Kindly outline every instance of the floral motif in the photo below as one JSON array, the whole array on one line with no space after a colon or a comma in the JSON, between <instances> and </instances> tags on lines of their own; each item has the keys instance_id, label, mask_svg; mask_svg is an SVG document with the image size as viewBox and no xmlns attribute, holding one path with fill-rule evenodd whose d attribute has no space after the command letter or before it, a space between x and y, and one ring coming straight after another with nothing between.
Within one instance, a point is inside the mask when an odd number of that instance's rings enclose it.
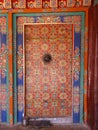
<instances>
[{"instance_id":1,"label":"floral motif","mask_svg":"<svg viewBox=\"0 0 98 130\"><path fill-rule=\"evenodd\" d=\"M79 106L74 106L74 111L75 113L79 113Z\"/></svg>"},{"instance_id":2,"label":"floral motif","mask_svg":"<svg viewBox=\"0 0 98 130\"><path fill-rule=\"evenodd\" d=\"M74 94L74 100L73 98L74 102L74 105L77 105L78 107L80 98L79 94Z\"/></svg>"},{"instance_id":3,"label":"floral motif","mask_svg":"<svg viewBox=\"0 0 98 130\"><path fill-rule=\"evenodd\" d=\"M1 9L5 8L3 9L18 8L51 8L49 7L54 8L58 8L56 7L60 8L71 7L71 8L73 7L77 8L76 7L86 6L90 6L91 4L91 0L11 0L13 1L9 0L1 0L0 3L0 9Z\"/></svg>"},{"instance_id":4,"label":"floral motif","mask_svg":"<svg viewBox=\"0 0 98 130\"><path fill-rule=\"evenodd\" d=\"M75 4L74 7L78 7L81 6L82 2L81 0L75 0Z\"/></svg>"},{"instance_id":5,"label":"floral motif","mask_svg":"<svg viewBox=\"0 0 98 130\"><path fill-rule=\"evenodd\" d=\"M19 8L19 3L17 1L13 3L13 8Z\"/></svg>"},{"instance_id":6,"label":"floral motif","mask_svg":"<svg viewBox=\"0 0 98 130\"><path fill-rule=\"evenodd\" d=\"M0 49L0 59L1 63L0 61L0 68L3 79L6 75L6 62L7 52L6 47L4 43L2 43L2 45Z\"/></svg>"},{"instance_id":7,"label":"floral motif","mask_svg":"<svg viewBox=\"0 0 98 130\"><path fill-rule=\"evenodd\" d=\"M59 0L59 7L62 8L66 7L67 3L67 0Z\"/></svg>"},{"instance_id":8,"label":"floral motif","mask_svg":"<svg viewBox=\"0 0 98 130\"><path fill-rule=\"evenodd\" d=\"M50 97L49 93L44 93L43 96L43 100L48 100Z\"/></svg>"},{"instance_id":9,"label":"floral motif","mask_svg":"<svg viewBox=\"0 0 98 130\"><path fill-rule=\"evenodd\" d=\"M67 96L66 93L60 93L60 96L59 94L60 99L66 99Z\"/></svg>"},{"instance_id":10,"label":"floral motif","mask_svg":"<svg viewBox=\"0 0 98 130\"><path fill-rule=\"evenodd\" d=\"M31 1L29 2L28 3L28 8L36 8L36 2Z\"/></svg>"},{"instance_id":11,"label":"floral motif","mask_svg":"<svg viewBox=\"0 0 98 130\"><path fill-rule=\"evenodd\" d=\"M0 17L0 32L3 34L1 35L6 34L6 17Z\"/></svg>"},{"instance_id":12,"label":"floral motif","mask_svg":"<svg viewBox=\"0 0 98 130\"><path fill-rule=\"evenodd\" d=\"M56 7L58 6L58 0L50 0L50 7L53 7L51 8Z\"/></svg>"},{"instance_id":13,"label":"floral motif","mask_svg":"<svg viewBox=\"0 0 98 130\"><path fill-rule=\"evenodd\" d=\"M43 8L49 8L50 6L50 0L43 0Z\"/></svg>"},{"instance_id":14,"label":"floral motif","mask_svg":"<svg viewBox=\"0 0 98 130\"><path fill-rule=\"evenodd\" d=\"M73 75L75 80L78 80L79 79L80 69L80 51L78 47L76 47L74 53L74 57L73 66L73 70L74 74Z\"/></svg>"},{"instance_id":15,"label":"floral motif","mask_svg":"<svg viewBox=\"0 0 98 130\"><path fill-rule=\"evenodd\" d=\"M59 48L60 51L64 51L66 49L66 45L64 44L60 44L58 48Z\"/></svg>"},{"instance_id":16,"label":"floral motif","mask_svg":"<svg viewBox=\"0 0 98 130\"><path fill-rule=\"evenodd\" d=\"M5 5L4 3L5 7L6 8L8 8L6 9L11 8L11 0L5 0Z\"/></svg>"},{"instance_id":17,"label":"floral motif","mask_svg":"<svg viewBox=\"0 0 98 130\"><path fill-rule=\"evenodd\" d=\"M78 93L78 95L80 91L79 86L74 86L73 93L76 94Z\"/></svg>"},{"instance_id":18,"label":"floral motif","mask_svg":"<svg viewBox=\"0 0 98 130\"><path fill-rule=\"evenodd\" d=\"M23 71L23 49L21 44L18 48L17 57L17 64L18 76L21 80L22 77Z\"/></svg>"}]
</instances>

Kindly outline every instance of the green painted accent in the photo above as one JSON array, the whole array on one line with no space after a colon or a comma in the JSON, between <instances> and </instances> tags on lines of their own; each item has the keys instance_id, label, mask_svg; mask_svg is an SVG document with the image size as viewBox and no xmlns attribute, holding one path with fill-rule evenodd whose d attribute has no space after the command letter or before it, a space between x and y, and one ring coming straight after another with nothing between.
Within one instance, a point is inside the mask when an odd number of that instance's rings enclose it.
<instances>
[{"instance_id":1,"label":"green painted accent","mask_svg":"<svg viewBox=\"0 0 98 130\"><path fill-rule=\"evenodd\" d=\"M0 14L0 16L4 16L7 17L9 15L5 14Z\"/></svg>"},{"instance_id":2,"label":"green painted accent","mask_svg":"<svg viewBox=\"0 0 98 130\"><path fill-rule=\"evenodd\" d=\"M13 38L13 76L14 82L13 80L14 90L14 124L18 123L17 122L17 81L16 68L16 17L17 16L13 15L13 35L14 33Z\"/></svg>"},{"instance_id":3,"label":"green painted accent","mask_svg":"<svg viewBox=\"0 0 98 130\"><path fill-rule=\"evenodd\" d=\"M80 123L83 123L83 103L84 97L83 99L84 95L84 37L85 27L84 29L85 25L84 26L85 19L85 15L86 14L82 13L82 24L81 37L81 69L80 73L81 71L80 76Z\"/></svg>"},{"instance_id":4,"label":"green painted accent","mask_svg":"<svg viewBox=\"0 0 98 130\"><path fill-rule=\"evenodd\" d=\"M16 18L20 16L22 17L27 16L25 17L36 16L40 16L38 17L45 16L53 16L51 15L56 16L78 16L78 15L82 17L82 25L81 40L81 67L80 82L80 94L81 92L80 98L81 96L80 105L80 123L83 123L83 95L84 97L83 93L84 89L83 91L84 87L84 22L85 18L84 20L85 13L83 12L68 12L56 13L58 12L54 13L44 12L42 13L32 13L34 14L30 13L27 13L23 14L25 13L14 14L13 17L13 27L14 33L13 31L14 37L13 46L15 49L16 45L15 41L16 37ZM17 123L17 88L16 79L17 81L16 76L17 78L16 73L16 53L14 48L13 58L14 60L14 67L13 65L14 73L14 123Z\"/></svg>"},{"instance_id":5,"label":"green painted accent","mask_svg":"<svg viewBox=\"0 0 98 130\"><path fill-rule=\"evenodd\" d=\"M8 65L9 59L7 58L9 58L7 53L6 61L7 61L6 65L7 71L6 73L7 79L6 89L7 93L7 122L9 125L10 121L10 116L9 109L10 111L9 106L10 106L9 103L10 102L9 97L10 93L9 86L9 63ZM6 19L7 21L6 25L7 37L6 41L7 39L6 43L7 47L7 51L9 54L8 46L9 42L8 41L8 15L6 15Z\"/></svg>"},{"instance_id":6,"label":"green painted accent","mask_svg":"<svg viewBox=\"0 0 98 130\"><path fill-rule=\"evenodd\" d=\"M23 13L15 14L14 13L13 18L21 16L28 16L28 17L33 16L53 16L51 15L60 16L69 16L67 15L72 16L70 15L74 16L79 15L83 15L84 12L66 12L58 13L54 13L50 12L52 13L46 12L47 13L44 12L42 13L33 13L35 14L29 13L30 14L26 13L25 14ZM48 15L46 15L46 14L47 14Z\"/></svg>"}]
</instances>

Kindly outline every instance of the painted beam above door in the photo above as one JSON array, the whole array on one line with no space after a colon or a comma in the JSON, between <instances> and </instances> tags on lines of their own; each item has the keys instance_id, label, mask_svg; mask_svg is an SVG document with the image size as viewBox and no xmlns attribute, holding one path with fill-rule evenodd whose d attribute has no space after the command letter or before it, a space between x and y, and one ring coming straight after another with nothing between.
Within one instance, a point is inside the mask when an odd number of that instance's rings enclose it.
<instances>
[{"instance_id":1,"label":"painted beam above door","mask_svg":"<svg viewBox=\"0 0 98 130\"><path fill-rule=\"evenodd\" d=\"M73 8L73 7L75 8L89 6L91 5L91 0L72 0L74 1L70 0L0 0L0 10L3 9L20 9L18 8L23 9L27 9L25 8L30 9L34 9L38 8L36 9L43 8L64 8L68 7L69 8Z\"/></svg>"}]
</instances>

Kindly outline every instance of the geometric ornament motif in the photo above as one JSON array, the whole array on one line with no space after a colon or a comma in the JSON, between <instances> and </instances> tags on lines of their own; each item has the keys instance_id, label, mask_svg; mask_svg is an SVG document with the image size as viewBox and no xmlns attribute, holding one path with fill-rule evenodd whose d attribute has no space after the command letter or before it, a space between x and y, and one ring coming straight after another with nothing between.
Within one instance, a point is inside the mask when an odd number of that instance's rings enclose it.
<instances>
[{"instance_id":1,"label":"geometric ornament motif","mask_svg":"<svg viewBox=\"0 0 98 130\"><path fill-rule=\"evenodd\" d=\"M73 25L71 24L34 24L30 25L26 25L25 28L25 60L26 66L25 64L26 75L25 79L26 89L26 116L39 117L68 117L72 118L72 101L73 97L72 90L73 89L72 84L72 69L73 49ZM46 54L50 54L52 58L51 57L51 62L47 62L46 64L43 60L43 56Z\"/></svg>"}]
</instances>

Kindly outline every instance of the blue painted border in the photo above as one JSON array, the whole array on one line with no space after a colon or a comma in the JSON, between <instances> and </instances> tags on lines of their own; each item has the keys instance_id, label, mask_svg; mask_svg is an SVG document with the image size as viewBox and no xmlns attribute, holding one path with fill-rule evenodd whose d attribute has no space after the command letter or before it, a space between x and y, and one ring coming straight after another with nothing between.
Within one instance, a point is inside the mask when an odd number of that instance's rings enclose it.
<instances>
[{"instance_id":1,"label":"blue painted border","mask_svg":"<svg viewBox=\"0 0 98 130\"><path fill-rule=\"evenodd\" d=\"M1 121L6 123L9 124L9 114L10 116L9 109L9 100L10 102L9 97L9 92L10 94L9 87L9 72L8 59L8 14L0 14L0 17L5 17L6 19L6 33L7 31L6 36L4 36L6 47L7 54L6 61L7 61L6 64L6 71L7 69L6 73L6 77L4 82L6 82L6 98L7 96L6 101L6 109L7 107L6 111L2 111L1 114L1 119L2 117Z\"/></svg>"}]
</instances>

